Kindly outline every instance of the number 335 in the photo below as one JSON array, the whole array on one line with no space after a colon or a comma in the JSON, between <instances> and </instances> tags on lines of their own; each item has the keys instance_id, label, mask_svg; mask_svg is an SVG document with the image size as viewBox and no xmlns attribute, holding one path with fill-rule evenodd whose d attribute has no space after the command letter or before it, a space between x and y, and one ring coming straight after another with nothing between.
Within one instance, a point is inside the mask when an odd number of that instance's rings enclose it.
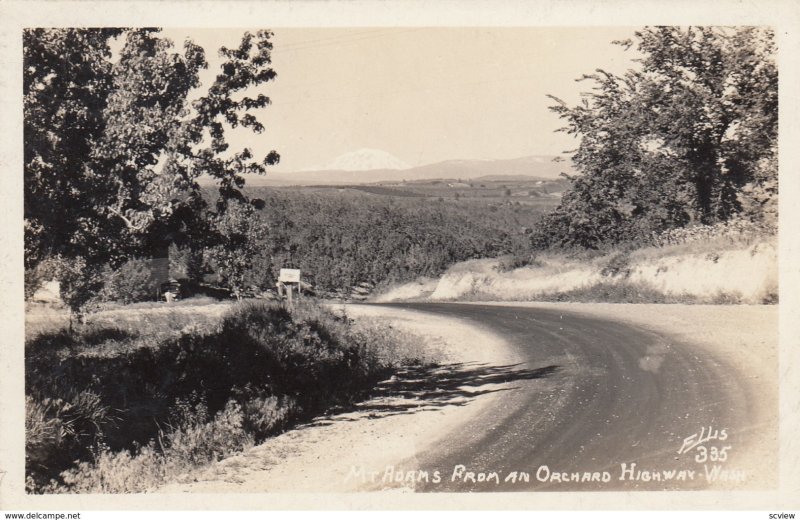
<instances>
[{"instance_id":1,"label":"number 335","mask_svg":"<svg viewBox=\"0 0 800 520\"><path fill-rule=\"evenodd\" d=\"M697 449L698 452L694 459L698 463L703 463L708 461L715 462L723 462L727 460L727 452L732 446L725 446L721 448L714 446L708 448L704 446L699 446Z\"/></svg>"}]
</instances>

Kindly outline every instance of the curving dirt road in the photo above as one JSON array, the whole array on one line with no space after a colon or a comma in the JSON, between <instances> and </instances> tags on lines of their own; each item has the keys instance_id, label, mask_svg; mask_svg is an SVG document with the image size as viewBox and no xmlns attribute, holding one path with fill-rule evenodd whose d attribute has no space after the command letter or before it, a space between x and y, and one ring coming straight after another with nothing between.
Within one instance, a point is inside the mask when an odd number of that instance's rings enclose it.
<instances>
[{"instance_id":1,"label":"curving dirt road","mask_svg":"<svg viewBox=\"0 0 800 520\"><path fill-rule=\"evenodd\" d=\"M449 433L446 441L416 456L414 462L425 461L421 468L431 474L438 470L442 481L418 483L418 491L463 491L690 489L716 487L720 484L743 485L757 473L762 477L769 461L762 460L759 468L741 466L739 454L772 433L753 423L756 403L748 385L752 383L729 364L694 346L680 343L641 328L563 311L499 306L436 304L401 304L403 308L472 320L503 336L522 362L503 368L505 380L511 384L498 405L487 407L474 418L473 428ZM711 436L696 447L688 447Z\"/></svg>"},{"instance_id":2,"label":"curving dirt road","mask_svg":"<svg viewBox=\"0 0 800 520\"><path fill-rule=\"evenodd\" d=\"M187 483L168 486L164 491L259 492L285 490L329 491L410 490L425 492L506 491L762 489L776 486L777 410L776 312L769 308L636 305L487 305L435 303L404 303L349 307L359 319L388 318L432 342L445 337L456 358L437 367L408 369L380 385L371 398L349 412L324 417L220 463Z\"/></svg>"}]
</instances>

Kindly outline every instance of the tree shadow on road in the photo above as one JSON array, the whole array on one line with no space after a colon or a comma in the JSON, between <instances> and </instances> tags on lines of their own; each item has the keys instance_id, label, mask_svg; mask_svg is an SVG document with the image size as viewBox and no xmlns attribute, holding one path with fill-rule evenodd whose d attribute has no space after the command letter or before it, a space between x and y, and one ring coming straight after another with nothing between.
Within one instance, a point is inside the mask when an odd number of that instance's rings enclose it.
<instances>
[{"instance_id":1,"label":"tree shadow on road","mask_svg":"<svg viewBox=\"0 0 800 520\"><path fill-rule=\"evenodd\" d=\"M549 377L560 369L557 364L534 369L524 368L521 363L501 366L475 363L455 363L441 365L408 367L398 372L393 377L378 384L369 399L315 420L310 426L319 426L335 422L374 419L395 415L416 413L422 411L436 410L449 406L463 406L483 395L510 390L517 387L507 384Z\"/></svg>"}]
</instances>

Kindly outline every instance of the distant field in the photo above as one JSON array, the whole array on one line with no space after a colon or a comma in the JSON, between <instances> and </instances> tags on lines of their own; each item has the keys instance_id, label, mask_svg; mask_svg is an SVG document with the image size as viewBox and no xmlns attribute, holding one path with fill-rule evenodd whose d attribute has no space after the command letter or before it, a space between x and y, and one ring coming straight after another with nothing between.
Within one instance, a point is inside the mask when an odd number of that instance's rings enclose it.
<instances>
[{"instance_id":1,"label":"distant field","mask_svg":"<svg viewBox=\"0 0 800 520\"><path fill-rule=\"evenodd\" d=\"M406 188L431 197L454 198L457 193L460 198L481 200L494 199L524 203L529 203L541 199L553 202L553 207L560 197L560 193L568 186L568 180L560 179L511 178L505 179L485 179L463 180L454 179L412 182L401 184Z\"/></svg>"},{"instance_id":2,"label":"distant field","mask_svg":"<svg viewBox=\"0 0 800 520\"><path fill-rule=\"evenodd\" d=\"M306 189L319 191L334 190L338 192L342 192L346 190L353 190L378 195L393 197L424 197L428 196L423 193L393 187L378 185L345 185L339 186L322 185L318 186L310 186Z\"/></svg>"},{"instance_id":3,"label":"distant field","mask_svg":"<svg viewBox=\"0 0 800 520\"><path fill-rule=\"evenodd\" d=\"M536 206L545 210L555 207L560 199L561 194L570 183L565 179L543 179L519 177L497 177L493 178L467 180L455 179L428 180L346 185L320 185L264 188L260 187L248 188L253 194L265 189L269 190L344 196L348 194L363 193L385 197L422 198L480 202L490 204L499 204L506 203Z\"/></svg>"}]
</instances>

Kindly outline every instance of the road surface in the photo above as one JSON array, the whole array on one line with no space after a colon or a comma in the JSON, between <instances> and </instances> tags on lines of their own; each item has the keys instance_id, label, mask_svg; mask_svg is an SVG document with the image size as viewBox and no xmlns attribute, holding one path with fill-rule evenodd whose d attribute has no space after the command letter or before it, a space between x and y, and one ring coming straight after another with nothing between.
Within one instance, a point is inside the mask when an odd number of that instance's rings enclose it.
<instances>
[{"instance_id":1,"label":"road surface","mask_svg":"<svg viewBox=\"0 0 800 520\"><path fill-rule=\"evenodd\" d=\"M417 474L416 491L525 491L699 489L711 487L747 487L746 480L765 469L739 466L749 445L774 432L762 432L751 421L756 406L746 378L726 362L693 345L679 343L642 328L558 310L499 306L418 303L387 305L473 321L503 337L521 362L502 367L468 367L453 381L442 380L433 386L480 386L483 380L508 383L496 405L483 409L470 427L447 433L443 440L397 467Z\"/></svg>"},{"instance_id":2,"label":"road surface","mask_svg":"<svg viewBox=\"0 0 800 520\"><path fill-rule=\"evenodd\" d=\"M345 312L359 321L386 320L408 335L406 340L440 361L434 366L407 367L380 384L360 403L325 415L162 488L161 492L254 493L311 491L328 493L384 490L430 492L684 490L775 489L777 464L777 312L766 306L691 306L637 305L404 303L375 305L348 305Z\"/></svg>"}]
</instances>

